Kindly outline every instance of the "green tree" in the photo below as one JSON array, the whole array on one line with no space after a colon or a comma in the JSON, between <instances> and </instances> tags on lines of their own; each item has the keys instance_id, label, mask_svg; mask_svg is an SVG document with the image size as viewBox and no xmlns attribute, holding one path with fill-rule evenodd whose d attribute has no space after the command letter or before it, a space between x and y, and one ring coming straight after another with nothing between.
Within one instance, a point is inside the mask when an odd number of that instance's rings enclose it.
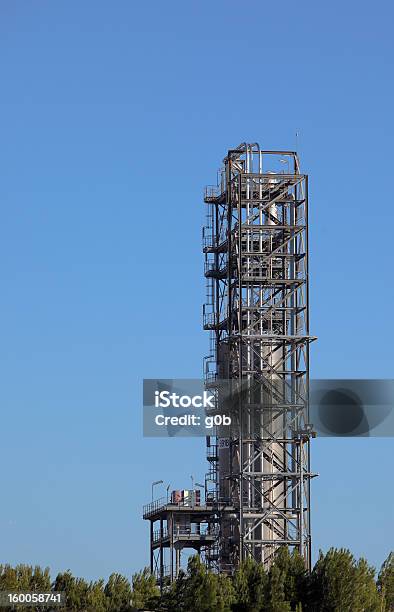
<instances>
[{"instance_id":1,"label":"green tree","mask_svg":"<svg viewBox=\"0 0 394 612\"><path fill-rule=\"evenodd\" d=\"M258 612L264 609L264 604L266 600L266 595L268 583L268 577L262 565L257 563L253 559L248 558L241 563L239 568L235 573L234 579L235 601L233 609L237 611L254 612Z\"/></svg>"},{"instance_id":2,"label":"green tree","mask_svg":"<svg viewBox=\"0 0 394 612\"><path fill-rule=\"evenodd\" d=\"M33 570L32 566L22 564L18 564L15 568L17 580L17 590L24 591L29 591L31 587L32 583Z\"/></svg>"},{"instance_id":3,"label":"green tree","mask_svg":"<svg viewBox=\"0 0 394 612\"><path fill-rule=\"evenodd\" d=\"M90 583L89 586L87 598L87 609L91 612L106 612L113 609L109 609L107 598L104 591L104 580L100 578L100 580Z\"/></svg>"},{"instance_id":4,"label":"green tree","mask_svg":"<svg viewBox=\"0 0 394 612\"><path fill-rule=\"evenodd\" d=\"M125 612L131 609L131 604L132 594L130 582L127 578L117 573L113 573L109 577L104 589L107 600L107 604L109 612Z\"/></svg>"},{"instance_id":5,"label":"green tree","mask_svg":"<svg viewBox=\"0 0 394 612\"><path fill-rule=\"evenodd\" d=\"M58 574L55 579L53 583L53 591L61 591L65 592L67 598L68 593L71 593L73 589L75 580L70 570Z\"/></svg>"},{"instance_id":6,"label":"green tree","mask_svg":"<svg viewBox=\"0 0 394 612\"><path fill-rule=\"evenodd\" d=\"M283 580L284 600L290 603L291 609L295 610L298 604L306 600L308 589L308 578L304 560L295 548L290 554L288 547L282 546L276 554L274 563L279 568Z\"/></svg>"},{"instance_id":7,"label":"green tree","mask_svg":"<svg viewBox=\"0 0 394 612\"><path fill-rule=\"evenodd\" d=\"M187 573L181 570L176 580L169 588L165 590L161 599L161 609L171 612L189 612L192 610L199 610L217 612L231 612L233 603L235 599L232 580L226 576L209 572L197 555L189 559Z\"/></svg>"},{"instance_id":8,"label":"green tree","mask_svg":"<svg viewBox=\"0 0 394 612\"><path fill-rule=\"evenodd\" d=\"M382 597L383 601L385 605L385 609L390 611L394 610L394 553L391 551L389 555L383 564L379 573L377 584Z\"/></svg>"},{"instance_id":9,"label":"green tree","mask_svg":"<svg viewBox=\"0 0 394 612\"><path fill-rule=\"evenodd\" d=\"M218 592L215 576L208 571L197 555L189 558L187 572L187 574L180 579L184 581L182 592L183 590L183 609L187 612L194 610L201 612L215 612L216 610L218 596Z\"/></svg>"},{"instance_id":10,"label":"green tree","mask_svg":"<svg viewBox=\"0 0 394 612\"><path fill-rule=\"evenodd\" d=\"M343 549L337 550L332 548L324 555L320 552L319 558L313 569L311 583L311 609L315 612L335 612L340 609L343 612L352 612L354 580L355 576L353 555L347 550Z\"/></svg>"},{"instance_id":11,"label":"green tree","mask_svg":"<svg viewBox=\"0 0 394 612\"><path fill-rule=\"evenodd\" d=\"M0 590L18 590L18 578L16 569L12 567L8 564L0 566Z\"/></svg>"},{"instance_id":12,"label":"green tree","mask_svg":"<svg viewBox=\"0 0 394 612\"><path fill-rule=\"evenodd\" d=\"M0 566L0 589L14 591L28 591L49 592L51 589L51 583L49 569L42 570L39 566L32 567L31 565L20 564L13 568L10 565ZM36 608L24 606L18 606L18 612L30 612ZM50 608L41 605L40 609L44 612Z\"/></svg>"},{"instance_id":13,"label":"green tree","mask_svg":"<svg viewBox=\"0 0 394 612\"><path fill-rule=\"evenodd\" d=\"M374 579L374 570L361 558L357 563L349 550L331 548L325 556L321 553L312 573L311 580L311 586L310 609L317 612L379 612L381 608L381 601L379 597Z\"/></svg>"},{"instance_id":14,"label":"green tree","mask_svg":"<svg viewBox=\"0 0 394 612\"><path fill-rule=\"evenodd\" d=\"M270 612L291 612L291 608L290 604L285 597L285 585L286 573L284 569L280 567L280 565L274 562L269 571L268 578L267 601L263 611Z\"/></svg>"},{"instance_id":15,"label":"green tree","mask_svg":"<svg viewBox=\"0 0 394 612\"><path fill-rule=\"evenodd\" d=\"M160 599L160 604L159 609L171 612L176 612L184 610L183 602L185 597L186 585L186 573L181 569L177 578L169 587L165 588Z\"/></svg>"},{"instance_id":16,"label":"green tree","mask_svg":"<svg viewBox=\"0 0 394 612\"><path fill-rule=\"evenodd\" d=\"M355 612L381 612L382 606L382 599L378 591L375 579L375 568L369 566L365 559L362 558L358 560L355 566L355 576L354 595L353 608Z\"/></svg>"},{"instance_id":17,"label":"green tree","mask_svg":"<svg viewBox=\"0 0 394 612\"><path fill-rule=\"evenodd\" d=\"M58 591L65 591L66 605L67 611L74 612L81 612L89 609L89 585L83 578L75 578L69 570L58 574L53 584L53 590Z\"/></svg>"},{"instance_id":18,"label":"green tree","mask_svg":"<svg viewBox=\"0 0 394 612\"><path fill-rule=\"evenodd\" d=\"M29 588L33 591L47 592L51 590L51 582L50 571L48 567L43 570L39 566L35 566L31 573Z\"/></svg>"},{"instance_id":19,"label":"green tree","mask_svg":"<svg viewBox=\"0 0 394 612\"><path fill-rule=\"evenodd\" d=\"M160 595L159 589L156 584L156 579L150 572L148 568L143 568L145 569L133 575L132 580L132 587L131 600L132 606L138 609L139 608L149 607L155 605Z\"/></svg>"},{"instance_id":20,"label":"green tree","mask_svg":"<svg viewBox=\"0 0 394 612\"><path fill-rule=\"evenodd\" d=\"M216 608L217 612L230 612L232 609L232 605L235 601L235 594L233 584L231 579L224 575L220 574L215 575L216 583Z\"/></svg>"},{"instance_id":21,"label":"green tree","mask_svg":"<svg viewBox=\"0 0 394 612\"><path fill-rule=\"evenodd\" d=\"M354 558L348 550L342 549L338 550L331 548L325 556L321 551L312 573L312 609L317 612L335 612L338 608L344 612L351 612L353 601L353 590L355 573L354 570Z\"/></svg>"}]
</instances>

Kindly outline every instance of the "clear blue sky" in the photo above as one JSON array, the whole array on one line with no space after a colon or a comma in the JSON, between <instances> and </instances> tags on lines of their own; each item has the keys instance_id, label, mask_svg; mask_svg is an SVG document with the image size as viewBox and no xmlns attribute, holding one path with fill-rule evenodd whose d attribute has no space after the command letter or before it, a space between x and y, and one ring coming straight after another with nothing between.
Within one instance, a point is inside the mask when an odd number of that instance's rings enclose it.
<instances>
[{"instance_id":1,"label":"clear blue sky","mask_svg":"<svg viewBox=\"0 0 394 612\"><path fill-rule=\"evenodd\" d=\"M200 377L209 337L201 330L201 304L205 295L201 249L201 225L204 219L203 186L214 181L216 170L227 149L244 141L259 141L264 148L293 148L298 131L302 168L311 176L311 332L320 337L312 352L312 376L323 378L392 378L393 244L393 8L391 2L237 2L233 0L149 2L84 0L30 2L3 0L0 10L1 113L0 118L0 355L1 447L0 561L37 563L91 577L137 570L148 562L148 526L141 519L141 505L150 499L150 481L161 478L177 489L190 485L190 474L201 480L205 469L203 440L143 439L141 432L142 377ZM394 492L392 484L393 439L315 440L312 467L322 475L313 485L313 549L346 546L379 566L392 547Z\"/></svg>"}]
</instances>

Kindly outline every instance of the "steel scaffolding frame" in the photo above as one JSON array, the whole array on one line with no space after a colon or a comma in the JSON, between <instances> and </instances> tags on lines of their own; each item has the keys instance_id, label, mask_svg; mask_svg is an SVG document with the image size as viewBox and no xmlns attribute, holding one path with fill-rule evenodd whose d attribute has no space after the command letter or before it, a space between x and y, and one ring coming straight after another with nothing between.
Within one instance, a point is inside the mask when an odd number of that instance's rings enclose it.
<instances>
[{"instance_id":1,"label":"steel scaffolding frame","mask_svg":"<svg viewBox=\"0 0 394 612\"><path fill-rule=\"evenodd\" d=\"M178 577L181 566L181 555L184 551L197 553L207 560L212 558L210 551L214 545L217 538L216 530L217 528L215 515L211 505L200 505L193 502L175 502L163 497L148 504L143 507L143 518L150 521L150 572L156 579L161 591Z\"/></svg>"},{"instance_id":2,"label":"steel scaffolding frame","mask_svg":"<svg viewBox=\"0 0 394 612\"><path fill-rule=\"evenodd\" d=\"M204 364L206 384L212 388L223 380L231 380L237 391L237 407L233 410L230 434L217 429L216 435L207 438L207 452L210 468L206 480L206 493L213 506L219 526L216 550L211 566L222 572L232 573L242 559L250 556L268 567L278 547L285 545L299 550L308 569L311 563L310 490L310 438L314 435L308 420L309 344L314 338L309 335L308 261L308 177L300 172L297 154L291 151L263 151L258 144L243 144L228 152L216 186L206 188L204 199L208 208L206 225L203 230L207 295L203 310L203 328L210 331L210 353Z\"/></svg>"}]
</instances>

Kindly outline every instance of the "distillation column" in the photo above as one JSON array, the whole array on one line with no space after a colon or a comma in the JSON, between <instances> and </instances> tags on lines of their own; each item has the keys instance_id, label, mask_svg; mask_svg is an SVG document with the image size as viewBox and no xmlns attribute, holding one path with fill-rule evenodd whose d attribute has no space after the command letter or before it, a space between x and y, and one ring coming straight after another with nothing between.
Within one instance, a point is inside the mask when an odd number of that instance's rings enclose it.
<instances>
[{"instance_id":1,"label":"distillation column","mask_svg":"<svg viewBox=\"0 0 394 612\"><path fill-rule=\"evenodd\" d=\"M230 381L232 390L232 427L230 433L216 432L216 438L208 439L208 448L216 448L216 463L212 461L208 481L213 482L220 529L217 555L219 571L231 573L242 559L251 557L269 567L276 550L283 545L298 549L305 560L306 567L310 567L310 486L309 447L312 434L308 414L309 345L313 338L309 336L308 291L308 179L300 170L296 153L287 151L264 151L256 144L244 144L227 153L217 186L206 189L205 200L209 208L207 225L204 229L205 275L207 279L209 299L204 307L204 328L211 332L211 354L206 361L206 380L212 386L226 380Z\"/></svg>"}]
</instances>

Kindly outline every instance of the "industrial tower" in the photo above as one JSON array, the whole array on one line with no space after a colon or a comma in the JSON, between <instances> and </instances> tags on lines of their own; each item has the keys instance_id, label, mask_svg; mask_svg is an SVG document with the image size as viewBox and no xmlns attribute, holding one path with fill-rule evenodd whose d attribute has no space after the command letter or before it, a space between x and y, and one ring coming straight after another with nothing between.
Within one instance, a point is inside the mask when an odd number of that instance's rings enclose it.
<instances>
[{"instance_id":1,"label":"industrial tower","mask_svg":"<svg viewBox=\"0 0 394 612\"><path fill-rule=\"evenodd\" d=\"M258 144L243 144L227 152L216 186L206 188L207 222L203 230L207 295L203 310L204 328L210 331L210 355L205 358L205 382L210 389L218 388L220 381L229 380L236 390L232 411L232 425L229 434L217 429L215 435L207 437L207 456L210 467L206 480L206 502L212 509L217 535L216 541L206 552L207 563L219 572L232 573L242 559L250 556L268 568L278 547L285 546L298 549L309 569L311 562L310 494L310 440L313 435L308 417L309 345L314 338L309 335L308 264L308 177L300 172L297 154L291 151L263 151Z\"/></svg>"}]
</instances>

